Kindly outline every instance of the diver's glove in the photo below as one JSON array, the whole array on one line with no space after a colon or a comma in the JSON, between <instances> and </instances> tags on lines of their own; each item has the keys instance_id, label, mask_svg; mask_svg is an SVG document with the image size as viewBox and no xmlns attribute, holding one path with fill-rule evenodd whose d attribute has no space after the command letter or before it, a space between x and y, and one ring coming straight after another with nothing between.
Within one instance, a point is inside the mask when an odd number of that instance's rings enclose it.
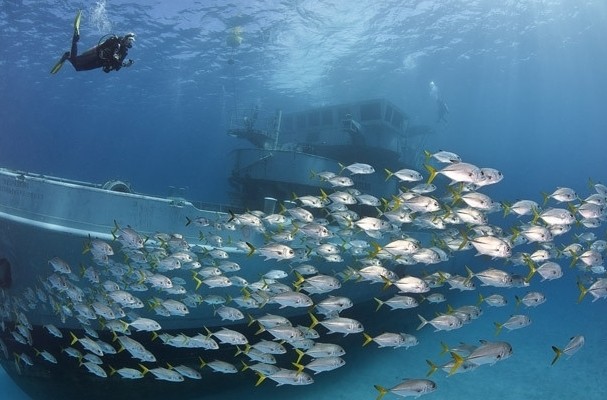
<instances>
[{"instance_id":1,"label":"diver's glove","mask_svg":"<svg viewBox=\"0 0 607 400\"><path fill-rule=\"evenodd\" d=\"M128 61L123 63L122 66L125 67L130 67L134 62L134 60L130 59Z\"/></svg>"}]
</instances>

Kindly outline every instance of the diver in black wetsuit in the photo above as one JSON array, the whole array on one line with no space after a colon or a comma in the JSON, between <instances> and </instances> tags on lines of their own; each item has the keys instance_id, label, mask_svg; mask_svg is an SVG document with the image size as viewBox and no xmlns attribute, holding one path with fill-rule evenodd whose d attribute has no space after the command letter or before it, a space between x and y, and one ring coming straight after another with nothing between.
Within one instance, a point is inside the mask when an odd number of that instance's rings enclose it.
<instances>
[{"instance_id":1,"label":"diver in black wetsuit","mask_svg":"<svg viewBox=\"0 0 607 400\"><path fill-rule=\"evenodd\" d=\"M65 61L69 60L76 70L79 71L101 68L107 73L113 70L117 71L123 67L128 67L133 64L133 60L124 61L135 40L135 33L128 33L121 37L110 35L105 41L79 55L77 51L77 44L80 38L79 31L79 26L81 14L79 10L74 23L74 34L72 40L71 51L65 52L59 61L51 70L51 74L57 73L60 69Z\"/></svg>"}]
</instances>

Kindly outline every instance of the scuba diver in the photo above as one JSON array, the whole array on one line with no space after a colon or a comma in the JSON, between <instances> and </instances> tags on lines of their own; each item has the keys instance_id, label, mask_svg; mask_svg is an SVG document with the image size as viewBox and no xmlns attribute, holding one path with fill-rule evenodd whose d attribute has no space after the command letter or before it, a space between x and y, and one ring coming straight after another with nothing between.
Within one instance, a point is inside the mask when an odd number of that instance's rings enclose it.
<instances>
[{"instance_id":1,"label":"scuba diver","mask_svg":"<svg viewBox=\"0 0 607 400\"><path fill-rule=\"evenodd\" d=\"M437 122L447 122L446 116L449 112L449 109L445 101L441 99L437 99Z\"/></svg>"},{"instance_id":2,"label":"scuba diver","mask_svg":"<svg viewBox=\"0 0 607 400\"><path fill-rule=\"evenodd\" d=\"M77 43L80 37L79 32L79 27L82 13L80 9L76 15L74 23L74 32L72 42L71 51L65 52L57 63L53 67L49 73L56 74L61 68L66 60L69 60L75 69L79 71L101 68L107 73L113 70L117 71L123 67L128 67L132 65L134 61L130 59L126 62L124 62L128 52L135 40L135 33L128 33L121 37L111 35L103 42L99 41L98 45L78 55L77 50Z\"/></svg>"},{"instance_id":3,"label":"scuba diver","mask_svg":"<svg viewBox=\"0 0 607 400\"><path fill-rule=\"evenodd\" d=\"M449 112L449 109L446 103L443 99L439 92L438 86L432 81L430 83L430 94L432 98L436 101L437 109L437 122L447 122L446 116Z\"/></svg>"}]
</instances>

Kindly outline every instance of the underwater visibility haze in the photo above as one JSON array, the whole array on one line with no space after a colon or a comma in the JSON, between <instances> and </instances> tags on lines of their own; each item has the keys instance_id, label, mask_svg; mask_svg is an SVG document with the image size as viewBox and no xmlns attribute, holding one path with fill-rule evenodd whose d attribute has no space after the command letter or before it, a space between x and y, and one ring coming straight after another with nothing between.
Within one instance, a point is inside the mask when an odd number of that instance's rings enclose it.
<instances>
[{"instance_id":1,"label":"underwater visibility haze","mask_svg":"<svg viewBox=\"0 0 607 400\"><path fill-rule=\"evenodd\" d=\"M80 327L63 329L61 341L38 325L34 343L28 342L27 311L43 305L35 298L21 307L28 295L4 288L0 296L3 339L12 351L0 354L15 372L0 371L0 390L10 399L30 399L10 378L23 374L22 386L42 377L28 378L29 361L50 369L68 365L88 378L76 384L84 388L89 379L116 382L116 398L125 397L129 386L161 381L167 385L189 385L178 396L191 399L251 397L303 399L369 399L421 395L429 399L606 399L607 301L606 251L607 183L607 2L596 0L517 0L205 1L106 0L97 2L4 0L0 5L0 168L100 184L109 180L125 181L137 193L224 205L230 211L222 221L183 220L204 250L172 247L176 235L143 239L122 220L98 242L82 240L89 251L58 245L48 257L47 273L31 284L32 295L56 300L55 315L77 322L95 302L93 325L115 349L126 348L118 357L107 353L98 365L92 355L81 365L62 351L69 347L96 352ZM363 163L370 155L361 150L359 164L337 156L332 171L299 171L320 187L313 197L295 192L295 208L281 211L286 220L272 221L244 200L234 207L231 151L253 146L228 132L235 110L293 113L383 98L406 115L410 138L397 166ZM179 311L162 316L159 304L171 296L213 310L230 324L241 319L244 341L222 337L221 325L195 327L200 337L220 341L220 360L236 365L234 377L213 360L213 350L193 349L194 371L167 367L169 356L146 362L144 350L178 347L179 329L166 333L152 325L179 318ZM134 63L117 71L76 71L68 60L55 75L49 72L71 45L74 18L81 9L79 53L114 35L136 34L127 56ZM259 320L266 312L290 318L294 309L303 310L292 324L310 326L320 335L312 340L340 345L346 354L304 354L310 347L268 331L289 324ZM223 263L222 245L211 240L241 235L238 263L263 268L219 303L203 303L207 295L222 295L240 273ZM102 283L112 278L128 296L148 289L153 298L114 325L119 340L97 322L112 320L102 306L133 305ZM177 272L161 257L179 258L183 264L198 261L226 268L217 275L235 279L214 285L194 267ZM282 375L270 367L254 372L245 367L271 354L270 343L281 343L287 354L275 353ZM368 294L366 300L329 311L318 303L359 290ZM401 189L389 195L355 186L369 174ZM61 259L69 255L98 270L102 279L96 283L77 263L66 270ZM169 277L185 291L177 295L164 293L157 275ZM44 354L45 334L59 362ZM243 303L255 298L257 310L229 299L241 295ZM307 271L302 265L323 264L323 273ZM406 307L404 297L388 302L394 296L406 296L420 304ZM129 329L143 345L143 349L129 342ZM274 281L286 285L272 293L266 288ZM395 172L406 167L422 174L421 181L408 172ZM94 288L82 291L73 275ZM264 351L249 346L266 338ZM113 210L91 210L109 215ZM39 390L29 394L44 399Z\"/></svg>"}]
</instances>

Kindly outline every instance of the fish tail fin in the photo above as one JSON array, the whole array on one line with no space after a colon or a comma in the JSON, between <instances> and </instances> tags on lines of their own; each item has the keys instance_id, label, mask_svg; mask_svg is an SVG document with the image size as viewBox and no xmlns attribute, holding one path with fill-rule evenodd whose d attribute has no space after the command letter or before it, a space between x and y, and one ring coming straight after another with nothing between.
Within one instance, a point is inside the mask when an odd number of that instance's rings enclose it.
<instances>
[{"instance_id":1,"label":"fish tail fin","mask_svg":"<svg viewBox=\"0 0 607 400\"><path fill-rule=\"evenodd\" d=\"M146 375L149 371L149 369L143 365L142 364L138 364L141 369L143 375Z\"/></svg>"},{"instance_id":2,"label":"fish tail fin","mask_svg":"<svg viewBox=\"0 0 607 400\"><path fill-rule=\"evenodd\" d=\"M321 187L320 189L321 195L321 201L325 202L328 198L328 196Z\"/></svg>"},{"instance_id":3,"label":"fish tail fin","mask_svg":"<svg viewBox=\"0 0 607 400\"><path fill-rule=\"evenodd\" d=\"M264 326L259 322L258 321L259 328L255 333L255 335L259 335L260 334L266 330Z\"/></svg>"},{"instance_id":4,"label":"fish tail fin","mask_svg":"<svg viewBox=\"0 0 607 400\"><path fill-rule=\"evenodd\" d=\"M365 346L372 341L373 341L373 338L368 334L364 332L363 331L363 335L365 339L363 345L361 346Z\"/></svg>"},{"instance_id":5,"label":"fish tail fin","mask_svg":"<svg viewBox=\"0 0 607 400\"><path fill-rule=\"evenodd\" d=\"M574 267L577 262L579 258L579 256L575 253L572 254L572 259L570 265L571 268Z\"/></svg>"},{"instance_id":6,"label":"fish tail fin","mask_svg":"<svg viewBox=\"0 0 607 400\"><path fill-rule=\"evenodd\" d=\"M85 241L83 246L83 250L82 254L85 254L90 251L92 247L91 242L91 237L89 233L88 237L88 241Z\"/></svg>"},{"instance_id":7,"label":"fish tail fin","mask_svg":"<svg viewBox=\"0 0 607 400\"><path fill-rule=\"evenodd\" d=\"M340 170L339 174L341 174L346 168L347 167L343 164L339 162L338 161L339 168L340 166Z\"/></svg>"},{"instance_id":8,"label":"fish tail fin","mask_svg":"<svg viewBox=\"0 0 607 400\"><path fill-rule=\"evenodd\" d=\"M374 385L375 389L378 391L378 395L376 399L376 400L380 400L387 394L389 390L386 388L379 385Z\"/></svg>"},{"instance_id":9,"label":"fish tail fin","mask_svg":"<svg viewBox=\"0 0 607 400\"><path fill-rule=\"evenodd\" d=\"M587 293L588 291L588 289L584 287L582 283L579 281L578 280L577 284L580 291L580 294L578 298L578 303L582 303L581 302Z\"/></svg>"},{"instance_id":10,"label":"fish tail fin","mask_svg":"<svg viewBox=\"0 0 607 400\"><path fill-rule=\"evenodd\" d=\"M432 375L439 367L430 360L427 359L426 361L429 366L430 366L430 370L427 372L426 377L428 377Z\"/></svg>"},{"instance_id":11,"label":"fish tail fin","mask_svg":"<svg viewBox=\"0 0 607 400\"><path fill-rule=\"evenodd\" d=\"M157 338L159 337L156 331L152 332L151 342L152 341L153 341Z\"/></svg>"},{"instance_id":12,"label":"fish tail fin","mask_svg":"<svg viewBox=\"0 0 607 400\"><path fill-rule=\"evenodd\" d=\"M385 171L387 176L386 175L385 181L387 181L395 174L388 169L386 168L383 170Z\"/></svg>"},{"instance_id":13,"label":"fish tail fin","mask_svg":"<svg viewBox=\"0 0 607 400\"><path fill-rule=\"evenodd\" d=\"M254 253L255 249L255 247L249 242L245 242L247 246L251 250L247 253L247 257L249 257Z\"/></svg>"},{"instance_id":14,"label":"fish tail fin","mask_svg":"<svg viewBox=\"0 0 607 400\"><path fill-rule=\"evenodd\" d=\"M473 271L466 265L465 268L468 274L468 277L466 278L466 282L469 282L475 275Z\"/></svg>"},{"instance_id":15,"label":"fish tail fin","mask_svg":"<svg viewBox=\"0 0 607 400\"><path fill-rule=\"evenodd\" d=\"M243 371L244 371L250 368L249 365L248 366L245 362L241 360L241 362L243 365L242 369L240 370Z\"/></svg>"},{"instance_id":16,"label":"fish tail fin","mask_svg":"<svg viewBox=\"0 0 607 400\"><path fill-rule=\"evenodd\" d=\"M449 347L445 342L441 342L441 355L446 353L451 351Z\"/></svg>"},{"instance_id":17,"label":"fish tail fin","mask_svg":"<svg viewBox=\"0 0 607 400\"><path fill-rule=\"evenodd\" d=\"M433 183L432 182L435 178L437 174L437 170L435 168L428 164L424 164L424 166L428 171L430 174L430 175L427 182L427 184Z\"/></svg>"},{"instance_id":18,"label":"fish tail fin","mask_svg":"<svg viewBox=\"0 0 607 400\"><path fill-rule=\"evenodd\" d=\"M302 358L305 354L301 349L295 349L295 350L298 355L298 357L295 363L299 364Z\"/></svg>"},{"instance_id":19,"label":"fish tail fin","mask_svg":"<svg viewBox=\"0 0 607 400\"><path fill-rule=\"evenodd\" d=\"M379 252L380 250L381 252L381 246L376 242L372 242L371 245L373 248L369 255L372 258L376 257Z\"/></svg>"},{"instance_id":20,"label":"fish tail fin","mask_svg":"<svg viewBox=\"0 0 607 400\"><path fill-rule=\"evenodd\" d=\"M259 378L256 383L255 386L259 386L266 378L266 375L258 371L257 372Z\"/></svg>"},{"instance_id":21,"label":"fish tail fin","mask_svg":"<svg viewBox=\"0 0 607 400\"><path fill-rule=\"evenodd\" d=\"M387 288L393 284L388 278L382 275L382 279L384 282L385 283L383 288L382 289L382 290L386 290Z\"/></svg>"},{"instance_id":22,"label":"fish tail fin","mask_svg":"<svg viewBox=\"0 0 607 400\"><path fill-rule=\"evenodd\" d=\"M193 277L193 279L196 283L195 291L196 289L197 291L203 282L201 279L199 279L196 272L194 272Z\"/></svg>"},{"instance_id":23,"label":"fish tail fin","mask_svg":"<svg viewBox=\"0 0 607 400\"><path fill-rule=\"evenodd\" d=\"M531 210L533 214L533 218L531 224L531 225L535 225L537 221L540 217L540 215L539 211L535 206L531 207Z\"/></svg>"},{"instance_id":24,"label":"fish tail fin","mask_svg":"<svg viewBox=\"0 0 607 400\"><path fill-rule=\"evenodd\" d=\"M555 353L555 355L551 363L551 365L554 365L563 354L564 354L562 350L555 346L552 346L552 348Z\"/></svg>"},{"instance_id":25,"label":"fish tail fin","mask_svg":"<svg viewBox=\"0 0 607 400\"><path fill-rule=\"evenodd\" d=\"M116 240L117 236L116 237L116 232L120 229L119 225L118 225L116 220L114 220L114 227L111 232L112 236L113 236L113 240Z\"/></svg>"},{"instance_id":26,"label":"fish tail fin","mask_svg":"<svg viewBox=\"0 0 607 400\"><path fill-rule=\"evenodd\" d=\"M479 299L477 303L477 305L481 305L485 300L485 299L481 293L479 293Z\"/></svg>"},{"instance_id":27,"label":"fish tail fin","mask_svg":"<svg viewBox=\"0 0 607 400\"><path fill-rule=\"evenodd\" d=\"M454 352L450 352L451 355L454 361L454 363L452 367L449 372L449 376L454 374L464 362L464 360L461 356Z\"/></svg>"},{"instance_id":28,"label":"fish tail fin","mask_svg":"<svg viewBox=\"0 0 607 400\"><path fill-rule=\"evenodd\" d=\"M212 333L205 325L204 329L206 330L207 334L206 338L207 336L207 338L211 337Z\"/></svg>"},{"instance_id":29,"label":"fish tail fin","mask_svg":"<svg viewBox=\"0 0 607 400\"><path fill-rule=\"evenodd\" d=\"M515 242L513 241L517 240L521 233L519 229L517 229L514 227L511 228L512 236L510 240L511 242Z\"/></svg>"},{"instance_id":30,"label":"fish tail fin","mask_svg":"<svg viewBox=\"0 0 607 400\"><path fill-rule=\"evenodd\" d=\"M424 150L425 162L427 163L429 161L433 154L427 150Z\"/></svg>"},{"instance_id":31,"label":"fish tail fin","mask_svg":"<svg viewBox=\"0 0 607 400\"><path fill-rule=\"evenodd\" d=\"M192 223L192 221L188 216L184 217L186 218L186 222L185 226L187 227L188 226Z\"/></svg>"},{"instance_id":32,"label":"fish tail fin","mask_svg":"<svg viewBox=\"0 0 607 400\"><path fill-rule=\"evenodd\" d=\"M304 284L305 278L299 272L295 270L294 273L296 275L297 279L293 284L294 287L299 290L300 287L303 282Z\"/></svg>"},{"instance_id":33,"label":"fish tail fin","mask_svg":"<svg viewBox=\"0 0 607 400\"><path fill-rule=\"evenodd\" d=\"M452 194L453 198L453 200L451 204L453 206L457 204L458 202L462 200L462 197L461 192L463 189L463 185L459 185L458 189L453 187L448 187L448 191Z\"/></svg>"},{"instance_id":34,"label":"fish tail fin","mask_svg":"<svg viewBox=\"0 0 607 400\"><path fill-rule=\"evenodd\" d=\"M428 321L423 317L419 314L418 315L418 316L421 321L420 325L418 326L416 330L421 330L427 323L428 325Z\"/></svg>"},{"instance_id":35,"label":"fish tail fin","mask_svg":"<svg viewBox=\"0 0 607 400\"><path fill-rule=\"evenodd\" d=\"M118 320L118 321L121 325L122 326L124 331L126 331L129 327L130 326L129 323L126 322L121 320Z\"/></svg>"},{"instance_id":36,"label":"fish tail fin","mask_svg":"<svg viewBox=\"0 0 607 400\"><path fill-rule=\"evenodd\" d=\"M317 318L316 318L312 312L309 312L309 314L311 318L312 321L310 327L308 328L313 329L319 322Z\"/></svg>"},{"instance_id":37,"label":"fish tail fin","mask_svg":"<svg viewBox=\"0 0 607 400\"><path fill-rule=\"evenodd\" d=\"M117 371L110 365L108 365L110 370L110 375L108 376L113 376Z\"/></svg>"},{"instance_id":38,"label":"fish tail fin","mask_svg":"<svg viewBox=\"0 0 607 400\"><path fill-rule=\"evenodd\" d=\"M462 238L462 241L458 248L458 250L461 250L468 244L469 240L469 239L466 232L464 230L460 230L460 234Z\"/></svg>"},{"instance_id":39,"label":"fish tail fin","mask_svg":"<svg viewBox=\"0 0 607 400\"><path fill-rule=\"evenodd\" d=\"M200 366L199 368L201 369L205 367L204 366L208 365L207 364L202 358L202 357L199 356Z\"/></svg>"},{"instance_id":40,"label":"fish tail fin","mask_svg":"<svg viewBox=\"0 0 607 400\"><path fill-rule=\"evenodd\" d=\"M534 261L529 257L526 256L525 259L525 263L528 265L529 269L529 273L525 279L525 283L529 283L532 278L537 271L537 268Z\"/></svg>"},{"instance_id":41,"label":"fish tail fin","mask_svg":"<svg viewBox=\"0 0 607 400\"><path fill-rule=\"evenodd\" d=\"M295 362L292 362L292 365L296 367L298 372L299 373L303 372L304 368L305 368L304 365L299 364Z\"/></svg>"},{"instance_id":42,"label":"fish tail fin","mask_svg":"<svg viewBox=\"0 0 607 400\"><path fill-rule=\"evenodd\" d=\"M577 206L572 203L568 203L567 205L567 209L575 216L578 212L580 206L579 205ZM579 222L576 218L576 223L578 223L579 225L580 220Z\"/></svg>"},{"instance_id":43,"label":"fish tail fin","mask_svg":"<svg viewBox=\"0 0 607 400\"><path fill-rule=\"evenodd\" d=\"M441 284L442 284L448 280L447 276L441 271L438 271L439 278L438 283Z\"/></svg>"},{"instance_id":44,"label":"fish tail fin","mask_svg":"<svg viewBox=\"0 0 607 400\"><path fill-rule=\"evenodd\" d=\"M501 202L502 207L504 212L504 217L511 213L511 204L505 201Z\"/></svg>"},{"instance_id":45,"label":"fish tail fin","mask_svg":"<svg viewBox=\"0 0 607 400\"><path fill-rule=\"evenodd\" d=\"M374 299L378 304L378 305L375 311L377 312L382 306L384 303L383 301L377 298L374 298Z\"/></svg>"},{"instance_id":46,"label":"fish tail fin","mask_svg":"<svg viewBox=\"0 0 607 400\"><path fill-rule=\"evenodd\" d=\"M522 302L522 299L517 295L515 295L515 306L518 308Z\"/></svg>"},{"instance_id":47,"label":"fish tail fin","mask_svg":"<svg viewBox=\"0 0 607 400\"><path fill-rule=\"evenodd\" d=\"M496 327L495 337L496 336L498 336L501 331L503 327L503 324L495 322L494 324Z\"/></svg>"},{"instance_id":48,"label":"fish tail fin","mask_svg":"<svg viewBox=\"0 0 607 400\"><path fill-rule=\"evenodd\" d=\"M546 193L547 192L542 192L541 194L543 198L543 206L545 206L546 202L547 204L549 197L550 199L550 194Z\"/></svg>"},{"instance_id":49,"label":"fish tail fin","mask_svg":"<svg viewBox=\"0 0 607 400\"><path fill-rule=\"evenodd\" d=\"M70 345L74 345L78 340L78 339L73 332L69 331L71 332L69 332L72 338Z\"/></svg>"}]
</instances>

